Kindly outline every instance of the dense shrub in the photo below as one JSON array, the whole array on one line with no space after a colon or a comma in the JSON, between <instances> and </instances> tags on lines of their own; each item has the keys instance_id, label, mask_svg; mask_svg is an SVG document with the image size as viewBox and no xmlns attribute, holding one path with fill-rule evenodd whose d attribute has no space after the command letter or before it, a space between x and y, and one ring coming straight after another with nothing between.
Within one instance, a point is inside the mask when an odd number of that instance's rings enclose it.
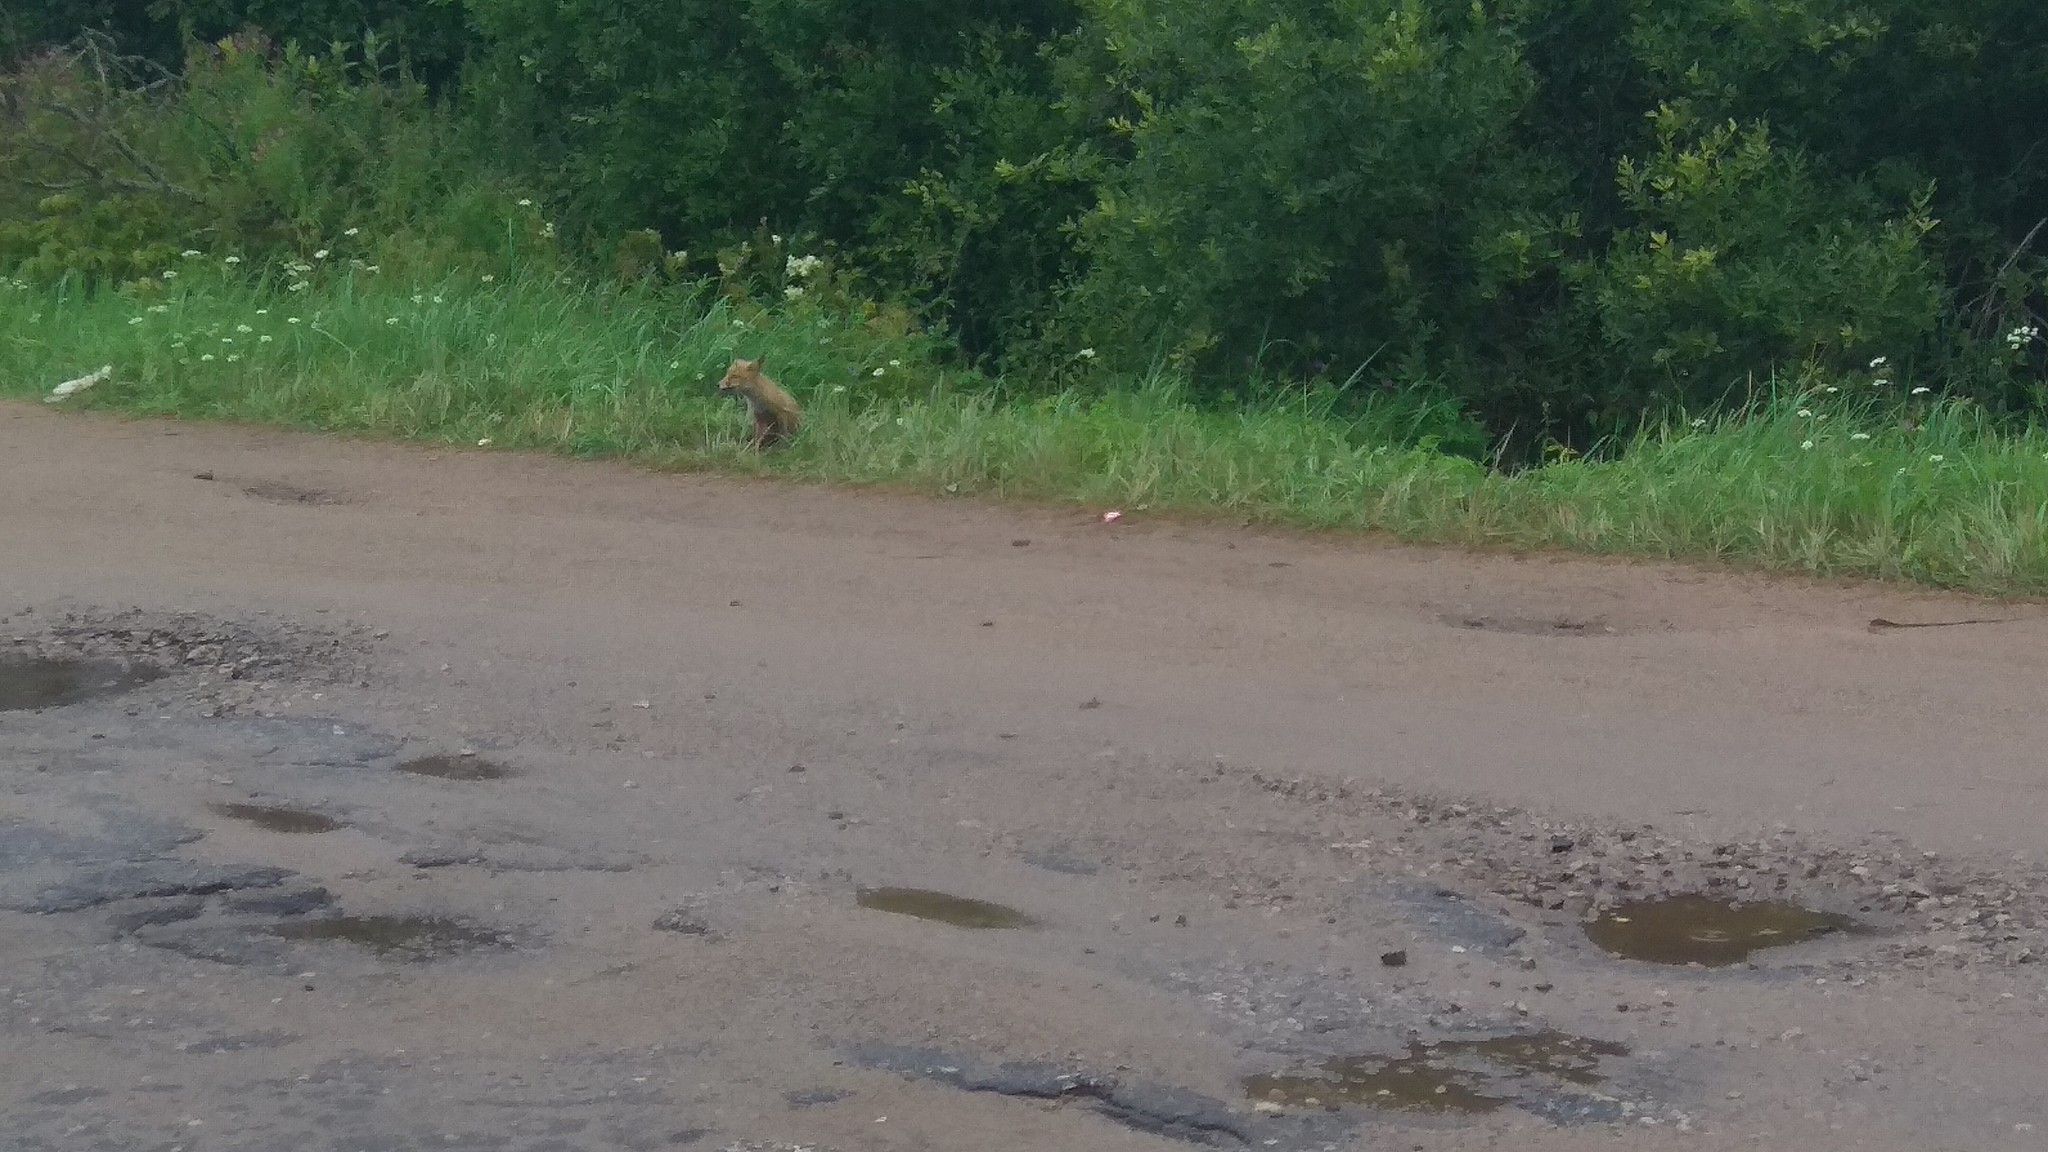
<instances>
[{"instance_id":1,"label":"dense shrub","mask_svg":"<svg viewBox=\"0 0 2048 1152\"><path fill-rule=\"evenodd\" d=\"M210 42L254 28L282 43L295 42L307 53L324 54L337 44L353 49L369 37L396 53L414 73L436 88L455 78L470 44L464 9L457 0L0 0L0 61L11 60L91 30L103 34L120 54L144 58L166 69L182 66L189 40Z\"/></svg>"},{"instance_id":2,"label":"dense shrub","mask_svg":"<svg viewBox=\"0 0 2048 1152\"><path fill-rule=\"evenodd\" d=\"M1088 267L1063 300L1067 338L1136 362L1163 354L1204 379L1224 379L1266 365L1288 371L1347 373L1370 362L1376 374L1411 384L1449 378L1481 401L1526 377L1524 331L1543 307L1544 281L1555 277L1565 174L1518 132L1536 85L1511 28L1472 6L1441 14L1414 0L1263 0L1222 6L1179 0L1134 0L1098 5L1108 99L1127 110L1112 121L1123 155L1097 182L1097 200L1077 224Z\"/></svg>"},{"instance_id":3,"label":"dense shrub","mask_svg":"<svg viewBox=\"0 0 2048 1152\"><path fill-rule=\"evenodd\" d=\"M359 53L305 54L251 35L195 48L181 78L165 77L96 36L37 56L0 80L0 264L32 279L122 280L164 274L189 249L235 258L407 260L466 252L474 259L500 260L544 246L546 227L533 208L497 191L450 121L406 75Z\"/></svg>"}]
</instances>

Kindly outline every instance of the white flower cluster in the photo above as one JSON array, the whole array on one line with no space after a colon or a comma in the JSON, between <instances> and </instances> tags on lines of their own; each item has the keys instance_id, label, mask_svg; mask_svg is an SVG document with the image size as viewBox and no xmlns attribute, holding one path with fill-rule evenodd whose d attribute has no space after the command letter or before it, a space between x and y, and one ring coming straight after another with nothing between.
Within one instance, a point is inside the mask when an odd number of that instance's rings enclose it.
<instances>
[{"instance_id":1,"label":"white flower cluster","mask_svg":"<svg viewBox=\"0 0 2048 1152\"><path fill-rule=\"evenodd\" d=\"M2014 351L2019 351L2027 344L2040 336L2040 328L2033 326L2021 325L2016 327L2006 334L2005 339L2010 349Z\"/></svg>"}]
</instances>

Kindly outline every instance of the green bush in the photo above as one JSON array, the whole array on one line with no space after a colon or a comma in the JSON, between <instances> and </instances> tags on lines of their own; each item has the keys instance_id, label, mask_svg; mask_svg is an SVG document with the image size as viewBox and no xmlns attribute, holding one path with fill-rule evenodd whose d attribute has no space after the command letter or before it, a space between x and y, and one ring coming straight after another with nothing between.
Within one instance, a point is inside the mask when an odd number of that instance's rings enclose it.
<instances>
[{"instance_id":1,"label":"green bush","mask_svg":"<svg viewBox=\"0 0 2048 1152\"><path fill-rule=\"evenodd\" d=\"M1226 6L1175 0L1097 4L1107 101L1126 110L1111 120L1122 156L1097 182L1097 199L1077 225L1088 266L1065 296L1061 318L1071 339L1136 364L1160 355L1204 380L1223 381L1260 369L1344 375L1363 365L1404 385L1444 381L1476 404L1517 386L1520 334L1558 262L1564 172L1519 138L1518 126L1536 88L1511 28L1473 6L1441 14L1419 0L1262 0Z\"/></svg>"},{"instance_id":2,"label":"green bush","mask_svg":"<svg viewBox=\"0 0 2048 1152\"><path fill-rule=\"evenodd\" d=\"M1607 351L1610 416L1623 414L1643 397L1662 395L1697 406L1721 401L1749 375L1812 366L1844 373L1879 354L1903 363L1925 362L1946 299L1937 262L1923 242L1935 226L1923 193L1892 218L1859 186L1827 187L1799 152L1774 144L1765 126L1724 123L1697 130L1681 110L1666 106L1657 117L1657 151L1640 163L1626 159L1621 163L1620 193L1635 222L1615 234L1605 258L1574 269Z\"/></svg>"},{"instance_id":3,"label":"green bush","mask_svg":"<svg viewBox=\"0 0 2048 1152\"><path fill-rule=\"evenodd\" d=\"M282 43L295 43L308 53L325 53L338 43L353 52L367 37L395 51L410 70L438 88L455 78L471 43L464 7L456 0L8 0L0 6L0 63L26 56L37 49L70 41L83 31L99 32L122 54L144 58L165 69L182 67L189 41L213 42L254 28Z\"/></svg>"},{"instance_id":4,"label":"green bush","mask_svg":"<svg viewBox=\"0 0 2048 1152\"><path fill-rule=\"evenodd\" d=\"M43 54L0 80L0 265L31 279L126 280L170 271L185 249L257 261L278 257L379 262L528 259L552 251L551 228L528 202L501 191L444 110L397 66L378 63L374 41L363 51L309 55L251 34L195 47L181 77L154 76L99 37Z\"/></svg>"}]
</instances>

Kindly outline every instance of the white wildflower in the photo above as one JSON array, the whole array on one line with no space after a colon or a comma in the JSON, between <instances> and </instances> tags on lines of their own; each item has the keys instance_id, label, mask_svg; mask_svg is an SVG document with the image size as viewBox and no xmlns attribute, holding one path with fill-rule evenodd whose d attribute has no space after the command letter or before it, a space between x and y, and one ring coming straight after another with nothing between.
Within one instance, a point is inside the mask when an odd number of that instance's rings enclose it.
<instances>
[{"instance_id":1,"label":"white wildflower","mask_svg":"<svg viewBox=\"0 0 2048 1152\"><path fill-rule=\"evenodd\" d=\"M162 274L162 279L167 280L175 279L177 274L175 271L166 269Z\"/></svg>"},{"instance_id":2,"label":"white wildflower","mask_svg":"<svg viewBox=\"0 0 2048 1152\"><path fill-rule=\"evenodd\" d=\"M1866 432L1856 432L1851 434L1849 438L1853 441L1868 441L1872 436Z\"/></svg>"},{"instance_id":3,"label":"white wildflower","mask_svg":"<svg viewBox=\"0 0 2048 1152\"><path fill-rule=\"evenodd\" d=\"M888 366L894 368L901 367L901 359L892 359L888 361Z\"/></svg>"},{"instance_id":4,"label":"white wildflower","mask_svg":"<svg viewBox=\"0 0 2048 1152\"><path fill-rule=\"evenodd\" d=\"M1839 392L1839 387L1831 385L1824 389L1827 394L1835 394Z\"/></svg>"},{"instance_id":5,"label":"white wildflower","mask_svg":"<svg viewBox=\"0 0 2048 1152\"><path fill-rule=\"evenodd\" d=\"M319 260L325 260L329 254L329 249L322 248L314 253L314 259Z\"/></svg>"},{"instance_id":6,"label":"white wildflower","mask_svg":"<svg viewBox=\"0 0 2048 1152\"><path fill-rule=\"evenodd\" d=\"M211 353L205 353L200 356L200 360L203 362L212 362L216 357Z\"/></svg>"},{"instance_id":7,"label":"white wildflower","mask_svg":"<svg viewBox=\"0 0 2048 1152\"><path fill-rule=\"evenodd\" d=\"M273 341L273 337L268 334L259 335L259 343L268 343Z\"/></svg>"},{"instance_id":8,"label":"white wildflower","mask_svg":"<svg viewBox=\"0 0 2048 1152\"><path fill-rule=\"evenodd\" d=\"M169 312L169 306L165 304L156 304L148 307L146 311L153 314L162 314Z\"/></svg>"},{"instance_id":9,"label":"white wildflower","mask_svg":"<svg viewBox=\"0 0 2048 1152\"><path fill-rule=\"evenodd\" d=\"M255 310L255 315L261 316L268 315L270 309L266 308L260 308Z\"/></svg>"},{"instance_id":10,"label":"white wildflower","mask_svg":"<svg viewBox=\"0 0 2048 1152\"><path fill-rule=\"evenodd\" d=\"M286 318L286 322L291 325L297 325L301 323L301 318L296 316Z\"/></svg>"},{"instance_id":11,"label":"white wildflower","mask_svg":"<svg viewBox=\"0 0 2048 1152\"><path fill-rule=\"evenodd\" d=\"M230 354L225 357L226 362L231 363L238 362L243 357L238 353Z\"/></svg>"},{"instance_id":12,"label":"white wildflower","mask_svg":"<svg viewBox=\"0 0 2048 1152\"><path fill-rule=\"evenodd\" d=\"M187 249L181 252L181 256L188 259L200 257L202 254L199 250L193 249Z\"/></svg>"},{"instance_id":13,"label":"white wildflower","mask_svg":"<svg viewBox=\"0 0 2048 1152\"><path fill-rule=\"evenodd\" d=\"M1808 418L1813 415L1812 410L1807 408L1800 408L1796 414L1802 418Z\"/></svg>"},{"instance_id":14,"label":"white wildflower","mask_svg":"<svg viewBox=\"0 0 2048 1152\"><path fill-rule=\"evenodd\" d=\"M873 370L872 375L878 378L885 376L885 368L878 367Z\"/></svg>"},{"instance_id":15,"label":"white wildflower","mask_svg":"<svg viewBox=\"0 0 2048 1152\"><path fill-rule=\"evenodd\" d=\"M363 267L365 271L373 274L379 272L380 266L376 264L368 264Z\"/></svg>"},{"instance_id":16,"label":"white wildflower","mask_svg":"<svg viewBox=\"0 0 2048 1152\"><path fill-rule=\"evenodd\" d=\"M1705 417L1696 417L1690 422L1690 426L1695 429L1699 429L1703 428L1707 425L1708 421Z\"/></svg>"},{"instance_id":17,"label":"white wildflower","mask_svg":"<svg viewBox=\"0 0 2048 1152\"><path fill-rule=\"evenodd\" d=\"M301 280L291 283L288 287L289 291L296 293L305 291L310 286L309 282Z\"/></svg>"},{"instance_id":18,"label":"white wildflower","mask_svg":"<svg viewBox=\"0 0 2048 1152\"><path fill-rule=\"evenodd\" d=\"M1889 362L1886 356L1876 356L1869 363L1869 367L1873 369L1881 368Z\"/></svg>"},{"instance_id":19,"label":"white wildflower","mask_svg":"<svg viewBox=\"0 0 2048 1152\"><path fill-rule=\"evenodd\" d=\"M411 302L417 305L423 303L424 298L423 294L416 293L411 296Z\"/></svg>"},{"instance_id":20,"label":"white wildflower","mask_svg":"<svg viewBox=\"0 0 2048 1152\"><path fill-rule=\"evenodd\" d=\"M236 265L241 263L242 258L237 255L230 255L224 258L224 263L230 265Z\"/></svg>"},{"instance_id":21,"label":"white wildflower","mask_svg":"<svg viewBox=\"0 0 2048 1152\"><path fill-rule=\"evenodd\" d=\"M1815 446L1815 442L1812 440L1807 440L1801 443L1801 449L1811 449Z\"/></svg>"},{"instance_id":22,"label":"white wildflower","mask_svg":"<svg viewBox=\"0 0 2048 1152\"><path fill-rule=\"evenodd\" d=\"M128 324L133 325L138 325L143 322L143 318L139 316L135 316L128 319Z\"/></svg>"},{"instance_id":23,"label":"white wildflower","mask_svg":"<svg viewBox=\"0 0 2048 1152\"><path fill-rule=\"evenodd\" d=\"M443 297L437 294L431 298L433 303L438 305L443 303Z\"/></svg>"},{"instance_id":24,"label":"white wildflower","mask_svg":"<svg viewBox=\"0 0 2048 1152\"><path fill-rule=\"evenodd\" d=\"M1917 386L1911 390L1911 395L1921 395L1930 393L1933 390L1928 386Z\"/></svg>"},{"instance_id":25,"label":"white wildflower","mask_svg":"<svg viewBox=\"0 0 2048 1152\"><path fill-rule=\"evenodd\" d=\"M1882 377L1877 377L1872 380L1872 387L1883 387L1888 386L1891 382L1888 378Z\"/></svg>"},{"instance_id":26,"label":"white wildflower","mask_svg":"<svg viewBox=\"0 0 2048 1152\"><path fill-rule=\"evenodd\" d=\"M1945 456L1941 454L1932 454L1927 458L1934 463L1940 463L1944 461Z\"/></svg>"},{"instance_id":27,"label":"white wildflower","mask_svg":"<svg viewBox=\"0 0 2048 1152\"><path fill-rule=\"evenodd\" d=\"M247 324L238 324L235 329L238 333L247 334L254 330Z\"/></svg>"},{"instance_id":28,"label":"white wildflower","mask_svg":"<svg viewBox=\"0 0 2048 1152\"><path fill-rule=\"evenodd\" d=\"M1091 347L1086 347L1079 350L1078 355L1084 359L1094 359L1097 354L1095 349Z\"/></svg>"},{"instance_id":29,"label":"white wildflower","mask_svg":"<svg viewBox=\"0 0 2048 1152\"><path fill-rule=\"evenodd\" d=\"M517 201L517 206L522 207L532 207L533 201L529 198L522 198Z\"/></svg>"},{"instance_id":30,"label":"white wildflower","mask_svg":"<svg viewBox=\"0 0 2048 1152\"><path fill-rule=\"evenodd\" d=\"M798 285L790 285L784 288L784 295L786 299L793 300L799 299L804 295L805 291L803 287Z\"/></svg>"},{"instance_id":31,"label":"white wildflower","mask_svg":"<svg viewBox=\"0 0 2048 1152\"><path fill-rule=\"evenodd\" d=\"M387 325L395 325L400 322L399 318L395 316L389 317L385 321Z\"/></svg>"},{"instance_id":32,"label":"white wildflower","mask_svg":"<svg viewBox=\"0 0 2048 1152\"><path fill-rule=\"evenodd\" d=\"M359 235L359 228L355 227L351 227L346 229L343 234L348 237L353 237Z\"/></svg>"},{"instance_id":33,"label":"white wildflower","mask_svg":"<svg viewBox=\"0 0 2048 1152\"><path fill-rule=\"evenodd\" d=\"M490 283L494 282L495 278L494 274L490 273L486 273L481 276L481 281L484 283Z\"/></svg>"}]
</instances>

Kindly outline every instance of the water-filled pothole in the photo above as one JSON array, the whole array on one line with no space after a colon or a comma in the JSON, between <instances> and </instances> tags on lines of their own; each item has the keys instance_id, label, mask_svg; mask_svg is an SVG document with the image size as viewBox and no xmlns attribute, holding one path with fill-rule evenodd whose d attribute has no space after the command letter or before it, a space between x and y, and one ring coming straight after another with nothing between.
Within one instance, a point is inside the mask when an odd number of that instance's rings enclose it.
<instances>
[{"instance_id":1,"label":"water-filled pothole","mask_svg":"<svg viewBox=\"0 0 2048 1152\"><path fill-rule=\"evenodd\" d=\"M284 939L314 942L346 942L364 947L384 958L407 960L433 960L505 945L499 934L478 926L450 918L419 916L368 915L335 917L273 926L269 932Z\"/></svg>"},{"instance_id":2,"label":"water-filled pothole","mask_svg":"<svg viewBox=\"0 0 2048 1152\"><path fill-rule=\"evenodd\" d=\"M1246 1095L1256 1101L1334 1111L1353 1106L1392 1111L1477 1114L1497 1110L1548 1081L1583 1086L1601 1084L1600 1059L1627 1055L1626 1045L1553 1031L1481 1039L1409 1043L1406 1056L1354 1056L1328 1059L1312 1071L1252 1075L1242 1081Z\"/></svg>"},{"instance_id":3,"label":"water-filled pothole","mask_svg":"<svg viewBox=\"0 0 2048 1152\"><path fill-rule=\"evenodd\" d=\"M970 929L1011 929L1031 926L1035 921L1024 913L1002 905L925 889L893 887L860 889L855 900L861 908L900 914Z\"/></svg>"},{"instance_id":4,"label":"water-filled pothole","mask_svg":"<svg viewBox=\"0 0 2048 1152\"><path fill-rule=\"evenodd\" d=\"M29 711L74 704L126 692L161 677L161 670L145 665L106 660L0 657L0 711Z\"/></svg>"},{"instance_id":5,"label":"water-filled pothole","mask_svg":"<svg viewBox=\"0 0 2048 1152\"><path fill-rule=\"evenodd\" d=\"M1851 918L1780 902L1735 903L1697 893L1618 905L1584 927L1589 940L1604 951L1626 958L1665 964L1717 967L1741 962L1758 950L1801 943L1830 933L1856 931L1862 927Z\"/></svg>"},{"instance_id":6,"label":"water-filled pothole","mask_svg":"<svg viewBox=\"0 0 2048 1152\"><path fill-rule=\"evenodd\" d=\"M399 764L397 770L413 774L460 781L479 781L504 779L512 775L511 769L494 761L473 755L432 754L411 759Z\"/></svg>"},{"instance_id":7,"label":"water-filled pothole","mask_svg":"<svg viewBox=\"0 0 2048 1152\"><path fill-rule=\"evenodd\" d=\"M326 833L342 827L341 822L322 814L291 808L239 803L213 803L208 808L218 815L251 823L266 830L281 833Z\"/></svg>"}]
</instances>

